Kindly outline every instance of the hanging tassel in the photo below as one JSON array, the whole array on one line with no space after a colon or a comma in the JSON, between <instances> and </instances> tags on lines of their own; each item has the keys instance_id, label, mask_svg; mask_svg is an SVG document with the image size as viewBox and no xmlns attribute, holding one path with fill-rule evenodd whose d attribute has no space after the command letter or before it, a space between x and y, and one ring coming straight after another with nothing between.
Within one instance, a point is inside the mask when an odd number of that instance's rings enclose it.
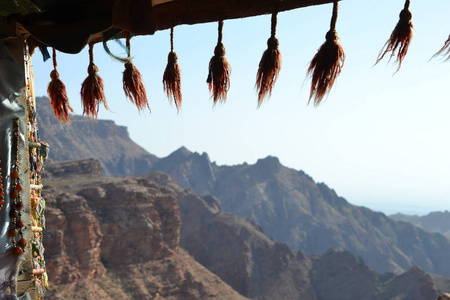
<instances>
[{"instance_id":1,"label":"hanging tassel","mask_svg":"<svg viewBox=\"0 0 450 300\"><path fill-rule=\"evenodd\" d=\"M88 77L84 81L82 85L81 91L81 95L83 107L83 114L96 118L98 114L99 108L99 104L103 102L103 104L107 110L108 108L104 91L103 82L102 78L98 74L98 67L94 64L93 59L93 48L94 44L90 42L89 47L89 57L90 63L88 67Z\"/></svg>"},{"instance_id":2,"label":"hanging tassel","mask_svg":"<svg viewBox=\"0 0 450 300\"><path fill-rule=\"evenodd\" d=\"M133 104L135 104L139 111L143 110L146 106L150 110L146 93L145 87L143 83L141 74L138 70L134 65L131 59L130 49L130 41L131 35L130 33L126 39L126 46L128 50L128 56L129 60L125 64L125 69L123 73L123 87L126 97L128 97Z\"/></svg>"},{"instance_id":3,"label":"hanging tassel","mask_svg":"<svg viewBox=\"0 0 450 300\"><path fill-rule=\"evenodd\" d=\"M279 42L275 35L276 34L277 18L277 12L272 13L271 26L271 35L267 42L268 47L263 54L263 55L259 64L259 68L257 73L256 86L258 93L258 108L262 104L263 100L267 94L271 95L273 87L278 77L281 67L282 58L281 53L278 48L279 46Z\"/></svg>"},{"instance_id":4,"label":"hanging tassel","mask_svg":"<svg viewBox=\"0 0 450 300\"><path fill-rule=\"evenodd\" d=\"M173 50L173 34L174 30L172 26L170 36L171 50L168 56L168 61L163 77L163 86L169 100L173 99L176 107L179 112L181 105L182 100L181 85L181 73L180 68L177 62L177 54Z\"/></svg>"},{"instance_id":5,"label":"hanging tassel","mask_svg":"<svg viewBox=\"0 0 450 300\"><path fill-rule=\"evenodd\" d=\"M329 93L333 86L336 79L341 72L345 59L345 54L343 49L339 42L338 43L339 38L336 31L336 24L338 12L338 1L334 0L333 5L333 12L329 30L326 35L326 40L324 44L323 43L310 63L307 73L311 78L312 83L311 84L310 95L308 105L313 98L314 100L314 105L317 106L321 103L325 95Z\"/></svg>"},{"instance_id":6,"label":"hanging tassel","mask_svg":"<svg viewBox=\"0 0 450 300\"><path fill-rule=\"evenodd\" d=\"M64 84L60 79L57 69L56 51L53 47L53 63L54 69L50 72L51 81L48 86L47 92L51 102L51 105L55 115L60 123L63 121L70 124L70 117L69 112L73 112L73 110L69 103L68 94L67 96L66 88Z\"/></svg>"},{"instance_id":7,"label":"hanging tassel","mask_svg":"<svg viewBox=\"0 0 450 300\"><path fill-rule=\"evenodd\" d=\"M215 105L219 100L225 102L227 97L227 93L229 89L230 85L230 75L231 69L230 65L225 56L226 52L225 48L222 42L222 38L223 20L220 20L218 27L218 41L216 46L214 50L214 55L211 59L209 65L209 73L206 81L209 86L209 90L212 95L214 103Z\"/></svg>"},{"instance_id":8,"label":"hanging tassel","mask_svg":"<svg viewBox=\"0 0 450 300\"><path fill-rule=\"evenodd\" d=\"M447 57L443 59L446 61L450 60L450 34L444 45L436 54L434 54L432 58L434 58L440 55L445 56Z\"/></svg>"},{"instance_id":9,"label":"hanging tassel","mask_svg":"<svg viewBox=\"0 0 450 300\"><path fill-rule=\"evenodd\" d=\"M388 52L391 52L389 59L397 55L396 63L398 63L398 67L396 71L397 72L400 70L403 60L407 53L413 34L413 30L414 26L411 20L412 18L412 14L409 10L410 0L405 1L404 9L400 13L399 20L390 37L379 54L377 60L375 64L378 64L384 57Z\"/></svg>"}]
</instances>

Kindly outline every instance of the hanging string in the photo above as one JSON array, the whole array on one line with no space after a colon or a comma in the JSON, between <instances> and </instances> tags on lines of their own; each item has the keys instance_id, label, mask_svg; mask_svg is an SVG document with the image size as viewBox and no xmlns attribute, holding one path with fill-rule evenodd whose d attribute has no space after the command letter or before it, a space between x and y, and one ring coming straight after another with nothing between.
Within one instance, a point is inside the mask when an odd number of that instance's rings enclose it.
<instances>
[{"instance_id":1,"label":"hanging string","mask_svg":"<svg viewBox=\"0 0 450 300\"><path fill-rule=\"evenodd\" d=\"M81 95L83 107L83 113L96 119L99 109L99 104L102 103L107 110L108 108L104 91L104 87L102 78L98 74L98 67L94 63L93 48L95 44L91 43L89 45L89 56L88 77L84 81L82 85L81 91Z\"/></svg>"},{"instance_id":2,"label":"hanging string","mask_svg":"<svg viewBox=\"0 0 450 300\"><path fill-rule=\"evenodd\" d=\"M314 100L314 105L317 106L321 103L325 95L329 93L342 70L345 59L345 53L342 47L338 41L339 39L336 29L336 26L338 14L338 0L333 0L333 11L329 30L326 35L326 41L320 48L310 63L307 73L311 78L311 82L310 95L308 105L313 98Z\"/></svg>"},{"instance_id":3,"label":"hanging string","mask_svg":"<svg viewBox=\"0 0 450 300\"><path fill-rule=\"evenodd\" d=\"M392 52L390 53L389 60L396 55L397 57L395 63L397 63L398 67L395 73L399 71L401 67L403 61L406 55L411 41L413 36L413 30L414 26L412 22L412 14L409 9L410 4L410 0L406 0L404 5L404 9L400 13L399 20L390 37L385 44L379 54L375 64L378 64L385 56L388 52Z\"/></svg>"},{"instance_id":4,"label":"hanging string","mask_svg":"<svg viewBox=\"0 0 450 300\"><path fill-rule=\"evenodd\" d=\"M134 65L131 59L131 43L130 45L131 34L128 34L126 41L126 46L128 54L128 59L125 63L125 69L123 73L123 87L126 97L129 98L132 103L135 104L139 111L143 110L146 106L150 110L146 93L146 90L142 79L142 75Z\"/></svg>"},{"instance_id":5,"label":"hanging string","mask_svg":"<svg viewBox=\"0 0 450 300\"><path fill-rule=\"evenodd\" d=\"M56 49L53 48L53 63L54 69L50 72L51 81L48 86L47 93L50 99L51 105L54 113L60 123L63 121L70 124L70 112L73 112L73 110L69 103L69 101L65 85L61 80L59 74L57 70Z\"/></svg>"},{"instance_id":6,"label":"hanging string","mask_svg":"<svg viewBox=\"0 0 450 300\"><path fill-rule=\"evenodd\" d=\"M170 42L171 50L168 56L168 61L163 77L163 86L164 90L167 94L169 101L173 100L178 111L180 110L181 106L182 99L181 86L181 71L177 61L178 58L176 53L174 51L174 29L172 26L170 33Z\"/></svg>"},{"instance_id":7,"label":"hanging string","mask_svg":"<svg viewBox=\"0 0 450 300\"><path fill-rule=\"evenodd\" d=\"M213 101L215 105L218 101L226 102L227 94L230 86L230 79L231 67L228 61L225 56L226 52L225 48L222 42L223 19L218 22L218 41L216 46L214 50L214 55L211 59L209 65L209 69L208 76L206 81L208 84L210 93L212 93Z\"/></svg>"},{"instance_id":8,"label":"hanging string","mask_svg":"<svg viewBox=\"0 0 450 300\"><path fill-rule=\"evenodd\" d=\"M276 11L272 13L271 24L271 35L267 42L267 48L264 53L259 64L256 80L256 87L258 94L258 108L262 103L264 99L268 94L270 98L271 93L279 74L281 68L282 58L281 52L279 50L279 42L275 35L276 35L277 17L278 12Z\"/></svg>"}]
</instances>

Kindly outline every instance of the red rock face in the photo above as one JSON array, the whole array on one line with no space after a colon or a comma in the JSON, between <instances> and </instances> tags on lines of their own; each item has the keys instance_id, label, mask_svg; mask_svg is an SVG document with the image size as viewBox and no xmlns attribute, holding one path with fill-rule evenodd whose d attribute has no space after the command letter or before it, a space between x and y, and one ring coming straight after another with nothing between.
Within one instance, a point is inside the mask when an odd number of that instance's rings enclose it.
<instances>
[{"instance_id":1,"label":"red rock face","mask_svg":"<svg viewBox=\"0 0 450 300\"><path fill-rule=\"evenodd\" d=\"M100 229L100 225L94 214L87 204L86 200L81 197L74 195L65 193L60 195L56 199L55 207L52 205L46 209L47 228L44 241L46 250L45 254L47 258L47 267L52 280L56 284L65 283L84 278L89 278L93 276L105 274L106 270L100 262L100 256L101 250L100 246L102 235Z\"/></svg>"},{"instance_id":2,"label":"red rock face","mask_svg":"<svg viewBox=\"0 0 450 300\"><path fill-rule=\"evenodd\" d=\"M180 215L175 192L172 189L160 186L148 179L110 178L89 174L79 174L75 171L71 175L70 180L65 180L58 175L47 179L45 197L47 201L46 218L45 251L50 284L50 289L46 299L94 299L98 300L121 299L217 299L246 300L218 277L212 274L179 248ZM96 166L71 166L66 161L64 167L55 168L59 170L96 170Z\"/></svg>"}]
</instances>

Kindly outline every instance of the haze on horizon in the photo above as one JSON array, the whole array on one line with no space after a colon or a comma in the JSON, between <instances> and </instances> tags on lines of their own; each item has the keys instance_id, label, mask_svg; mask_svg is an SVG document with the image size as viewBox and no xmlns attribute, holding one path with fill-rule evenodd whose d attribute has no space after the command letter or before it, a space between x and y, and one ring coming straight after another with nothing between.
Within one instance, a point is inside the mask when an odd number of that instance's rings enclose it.
<instances>
[{"instance_id":1,"label":"haze on horizon","mask_svg":"<svg viewBox=\"0 0 450 300\"><path fill-rule=\"evenodd\" d=\"M255 76L258 64L270 33L270 15L224 22L224 44L232 67L231 86L226 104L213 107L206 83L207 67L217 39L217 23L175 27L175 47L182 73L183 108L178 115L173 105L169 105L163 90L161 81L169 50L169 31L158 32L153 36L137 37L132 40L132 55L145 80L152 112L139 114L134 106L124 97L121 78L124 64L111 60L100 45L95 46L95 62L104 81L110 111L101 108L99 118L114 120L117 124L127 126L133 140L155 155L163 158L183 145L192 151L207 152L212 160L220 164L252 163L269 155L276 156L286 166L304 171L317 181L324 182L351 203L387 213L397 212L423 214L438 210L450 210L450 130L448 83L450 79L450 62L443 63L437 59L429 61L430 57L441 48L450 31L450 25L447 16L450 6L448 1L411 2L415 33L407 56L400 71L394 77L395 66L384 61L373 67L375 59L398 20L404 1L346 0L341 2L337 27L346 55L346 61L342 73L327 100L318 109L307 105L310 81L305 79L307 66L317 49L324 41L331 15L331 4L305 8L279 14L277 33L283 58L282 69L271 98L256 110ZM58 69L67 88L71 103L77 113L81 113L79 90L87 72L88 58L86 49L77 55L58 54ZM38 52L33 58L36 80L36 96L45 95L51 69L51 59L44 64ZM113 41L108 43L116 54L123 54Z\"/></svg>"}]
</instances>

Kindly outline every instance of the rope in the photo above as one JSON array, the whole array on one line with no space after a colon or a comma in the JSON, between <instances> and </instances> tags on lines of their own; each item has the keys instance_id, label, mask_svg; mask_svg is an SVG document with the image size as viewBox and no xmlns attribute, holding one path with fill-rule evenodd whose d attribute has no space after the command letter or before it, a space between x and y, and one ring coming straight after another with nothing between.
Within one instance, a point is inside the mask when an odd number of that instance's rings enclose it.
<instances>
[{"instance_id":1,"label":"rope","mask_svg":"<svg viewBox=\"0 0 450 300\"><path fill-rule=\"evenodd\" d=\"M53 50L52 56L54 69L58 68L57 67L56 53L56 49L54 47Z\"/></svg>"},{"instance_id":2,"label":"rope","mask_svg":"<svg viewBox=\"0 0 450 300\"><path fill-rule=\"evenodd\" d=\"M222 37L223 23L224 23L223 20L220 20L218 23L218 44L222 42L222 39L223 35Z\"/></svg>"},{"instance_id":3,"label":"rope","mask_svg":"<svg viewBox=\"0 0 450 300\"><path fill-rule=\"evenodd\" d=\"M172 53L174 49L174 27L171 27L170 37L171 51Z\"/></svg>"},{"instance_id":4,"label":"rope","mask_svg":"<svg viewBox=\"0 0 450 300\"><path fill-rule=\"evenodd\" d=\"M95 44L91 43L89 45L89 58L90 64L93 64L94 58L93 53L93 49L94 45Z\"/></svg>"},{"instance_id":5,"label":"rope","mask_svg":"<svg viewBox=\"0 0 450 300\"><path fill-rule=\"evenodd\" d=\"M276 32L277 20L277 16L278 12L276 11L272 13L271 24L271 37L275 37Z\"/></svg>"},{"instance_id":6,"label":"rope","mask_svg":"<svg viewBox=\"0 0 450 300\"><path fill-rule=\"evenodd\" d=\"M130 42L131 38L131 34L129 33L126 38L126 47L128 51L128 56L130 59L131 55L131 46Z\"/></svg>"},{"instance_id":7,"label":"rope","mask_svg":"<svg viewBox=\"0 0 450 300\"><path fill-rule=\"evenodd\" d=\"M334 0L333 5L333 11L332 18L330 24L330 31L335 31L336 29L336 25L338 13L338 0ZM408 2L410 1L408 0L407 0Z\"/></svg>"},{"instance_id":8,"label":"rope","mask_svg":"<svg viewBox=\"0 0 450 300\"><path fill-rule=\"evenodd\" d=\"M409 9L410 1L411 0L406 0L405 2L404 9L407 10Z\"/></svg>"}]
</instances>

